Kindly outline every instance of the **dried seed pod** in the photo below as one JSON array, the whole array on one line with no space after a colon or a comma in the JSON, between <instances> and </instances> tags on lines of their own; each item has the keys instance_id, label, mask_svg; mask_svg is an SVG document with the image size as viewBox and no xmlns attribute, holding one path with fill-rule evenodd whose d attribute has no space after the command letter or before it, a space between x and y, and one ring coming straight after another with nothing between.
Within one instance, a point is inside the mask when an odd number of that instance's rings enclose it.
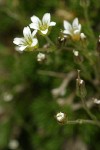
<instances>
[{"instance_id":1,"label":"dried seed pod","mask_svg":"<svg viewBox=\"0 0 100 150\"><path fill-rule=\"evenodd\" d=\"M85 98L85 97L87 93L85 86L85 84L84 79L83 81L80 77L80 70L78 70L78 78L76 80L76 88L77 96L82 97L80 98Z\"/></svg>"}]
</instances>

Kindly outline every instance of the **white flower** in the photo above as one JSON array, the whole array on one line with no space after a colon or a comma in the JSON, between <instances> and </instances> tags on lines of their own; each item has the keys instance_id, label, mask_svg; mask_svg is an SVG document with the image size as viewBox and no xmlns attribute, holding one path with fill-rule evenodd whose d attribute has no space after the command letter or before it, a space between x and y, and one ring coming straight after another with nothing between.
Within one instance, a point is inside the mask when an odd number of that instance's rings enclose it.
<instances>
[{"instance_id":1,"label":"white flower","mask_svg":"<svg viewBox=\"0 0 100 150\"><path fill-rule=\"evenodd\" d=\"M23 32L24 37L22 38L14 38L14 39L13 43L17 45L18 47L16 48L20 50L18 51L23 51L27 48L30 48L28 49L32 50L37 47L38 43L38 41L36 37L35 36L37 32L35 29L31 34L31 31L29 27L27 26L28 27L24 27Z\"/></svg>"},{"instance_id":2,"label":"white flower","mask_svg":"<svg viewBox=\"0 0 100 150\"><path fill-rule=\"evenodd\" d=\"M64 29L63 33L67 35L71 36L72 40L78 41L78 40L86 38L87 37L83 34L85 33L81 33L81 24L79 24L78 18L75 18L73 21L72 25L67 21L64 20Z\"/></svg>"},{"instance_id":3,"label":"white flower","mask_svg":"<svg viewBox=\"0 0 100 150\"><path fill-rule=\"evenodd\" d=\"M41 62L42 61L46 58L45 54L41 53L40 52L37 56L37 61Z\"/></svg>"},{"instance_id":4,"label":"white flower","mask_svg":"<svg viewBox=\"0 0 100 150\"><path fill-rule=\"evenodd\" d=\"M57 112L56 118L58 122L63 123L66 119L66 114L61 112L59 112L58 114Z\"/></svg>"},{"instance_id":5,"label":"white flower","mask_svg":"<svg viewBox=\"0 0 100 150\"><path fill-rule=\"evenodd\" d=\"M30 28L37 30L39 30L42 35L47 35L47 34L49 31L49 27L57 25L56 24L56 22L51 22L51 17L50 13L45 13L42 19L42 21L36 16L32 16L31 19L32 23L30 24Z\"/></svg>"}]
</instances>

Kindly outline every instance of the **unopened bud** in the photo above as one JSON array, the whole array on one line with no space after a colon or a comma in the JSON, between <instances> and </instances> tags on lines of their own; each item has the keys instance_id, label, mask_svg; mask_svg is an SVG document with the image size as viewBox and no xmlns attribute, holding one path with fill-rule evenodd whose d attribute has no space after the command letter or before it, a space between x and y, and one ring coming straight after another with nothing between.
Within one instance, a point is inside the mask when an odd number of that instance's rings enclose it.
<instances>
[{"instance_id":1,"label":"unopened bud","mask_svg":"<svg viewBox=\"0 0 100 150\"><path fill-rule=\"evenodd\" d=\"M37 56L37 61L41 62L41 61L45 60L46 57L45 54L41 53L40 52Z\"/></svg>"},{"instance_id":2,"label":"unopened bud","mask_svg":"<svg viewBox=\"0 0 100 150\"><path fill-rule=\"evenodd\" d=\"M95 104L100 104L100 100L96 98L93 98Z\"/></svg>"},{"instance_id":3,"label":"unopened bud","mask_svg":"<svg viewBox=\"0 0 100 150\"><path fill-rule=\"evenodd\" d=\"M75 50L73 50L74 55L77 57L79 54L79 52Z\"/></svg>"},{"instance_id":4,"label":"unopened bud","mask_svg":"<svg viewBox=\"0 0 100 150\"><path fill-rule=\"evenodd\" d=\"M58 46L60 46L65 45L67 40L68 36L63 34L61 30L59 37L58 38Z\"/></svg>"},{"instance_id":5,"label":"unopened bud","mask_svg":"<svg viewBox=\"0 0 100 150\"><path fill-rule=\"evenodd\" d=\"M85 40L86 38L85 34L83 33L80 34L81 40Z\"/></svg>"},{"instance_id":6,"label":"unopened bud","mask_svg":"<svg viewBox=\"0 0 100 150\"><path fill-rule=\"evenodd\" d=\"M59 112L58 114L57 112L56 118L59 123L65 123L66 119L66 114L61 112Z\"/></svg>"}]
</instances>

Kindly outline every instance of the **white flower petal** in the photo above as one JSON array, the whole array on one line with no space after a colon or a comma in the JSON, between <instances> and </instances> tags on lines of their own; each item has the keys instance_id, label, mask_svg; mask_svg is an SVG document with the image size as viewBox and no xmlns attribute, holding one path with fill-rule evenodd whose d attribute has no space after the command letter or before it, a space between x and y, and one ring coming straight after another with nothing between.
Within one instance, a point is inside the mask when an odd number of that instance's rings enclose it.
<instances>
[{"instance_id":1,"label":"white flower petal","mask_svg":"<svg viewBox=\"0 0 100 150\"><path fill-rule=\"evenodd\" d=\"M24 52L19 49L21 47L17 46L15 48L16 51L21 53Z\"/></svg>"},{"instance_id":2,"label":"white flower petal","mask_svg":"<svg viewBox=\"0 0 100 150\"><path fill-rule=\"evenodd\" d=\"M34 23L38 24L42 24L41 23L40 19L36 16L35 15L31 17L31 21Z\"/></svg>"},{"instance_id":3,"label":"white flower petal","mask_svg":"<svg viewBox=\"0 0 100 150\"><path fill-rule=\"evenodd\" d=\"M38 42L37 38L34 38L32 43L31 46L32 47L36 46L38 43Z\"/></svg>"},{"instance_id":4,"label":"white flower petal","mask_svg":"<svg viewBox=\"0 0 100 150\"><path fill-rule=\"evenodd\" d=\"M78 30L81 31L81 24L78 25Z\"/></svg>"},{"instance_id":5,"label":"white flower petal","mask_svg":"<svg viewBox=\"0 0 100 150\"><path fill-rule=\"evenodd\" d=\"M21 51L25 50L27 46L23 46L25 45L19 47L19 51Z\"/></svg>"},{"instance_id":6,"label":"white flower petal","mask_svg":"<svg viewBox=\"0 0 100 150\"><path fill-rule=\"evenodd\" d=\"M72 24L73 28L78 28L78 18L76 18L74 19Z\"/></svg>"},{"instance_id":7,"label":"white flower petal","mask_svg":"<svg viewBox=\"0 0 100 150\"><path fill-rule=\"evenodd\" d=\"M19 46L19 51L24 51L27 46L21 46L20 48Z\"/></svg>"},{"instance_id":8,"label":"white flower petal","mask_svg":"<svg viewBox=\"0 0 100 150\"><path fill-rule=\"evenodd\" d=\"M39 24L35 23L32 23L28 26L30 26L30 28L37 30L39 29Z\"/></svg>"},{"instance_id":9,"label":"white flower petal","mask_svg":"<svg viewBox=\"0 0 100 150\"><path fill-rule=\"evenodd\" d=\"M81 32L79 30L75 30L74 33L75 34L79 34Z\"/></svg>"},{"instance_id":10,"label":"white flower petal","mask_svg":"<svg viewBox=\"0 0 100 150\"><path fill-rule=\"evenodd\" d=\"M36 35L37 31L38 30L34 30L32 33L32 38Z\"/></svg>"},{"instance_id":11,"label":"white flower petal","mask_svg":"<svg viewBox=\"0 0 100 150\"><path fill-rule=\"evenodd\" d=\"M68 30L64 30L63 33L65 34L72 35L70 31Z\"/></svg>"},{"instance_id":12,"label":"white flower petal","mask_svg":"<svg viewBox=\"0 0 100 150\"><path fill-rule=\"evenodd\" d=\"M55 26L56 24L56 22L50 22L50 25L48 26Z\"/></svg>"},{"instance_id":13,"label":"white flower petal","mask_svg":"<svg viewBox=\"0 0 100 150\"><path fill-rule=\"evenodd\" d=\"M25 41L23 38L14 38L13 43L17 45L23 44Z\"/></svg>"},{"instance_id":14,"label":"white flower petal","mask_svg":"<svg viewBox=\"0 0 100 150\"><path fill-rule=\"evenodd\" d=\"M47 34L48 30L48 29L44 30L41 30L41 33L45 35Z\"/></svg>"},{"instance_id":15,"label":"white flower petal","mask_svg":"<svg viewBox=\"0 0 100 150\"><path fill-rule=\"evenodd\" d=\"M65 30L70 30L68 31L72 30L71 24L67 21L64 20L64 26Z\"/></svg>"},{"instance_id":16,"label":"white flower petal","mask_svg":"<svg viewBox=\"0 0 100 150\"><path fill-rule=\"evenodd\" d=\"M42 19L43 25L47 24L48 26L50 23L51 17L50 13L45 13Z\"/></svg>"},{"instance_id":17,"label":"white flower petal","mask_svg":"<svg viewBox=\"0 0 100 150\"><path fill-rule=\"evenodd\" d=\"M31 38L31 31L29 27L27 26L28 27L24 27L23 32L23 34L26 40L29 40L27 39Z\"/></svg>"}]
</instances>

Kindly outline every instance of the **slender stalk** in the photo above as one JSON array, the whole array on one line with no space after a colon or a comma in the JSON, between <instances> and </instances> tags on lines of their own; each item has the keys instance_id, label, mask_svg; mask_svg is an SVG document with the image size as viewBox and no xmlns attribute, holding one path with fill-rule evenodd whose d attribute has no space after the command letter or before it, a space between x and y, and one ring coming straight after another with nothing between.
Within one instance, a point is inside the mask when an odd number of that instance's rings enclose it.
<instances>
[{"instance_id":1,"label":"slender stalk","mask_svg":"<svg viewBox=\"0 0 100 150\"><path fill-rule=\"evenodd\" d=\"M85 103L86 100L82 98L81 98L84 110L85 110L92 120L93 120L97 121L96 116L93 114L91 112L87 106L86 101Z\"/></svg>"},{"instance_id":2,"label":"slender stalk","mask_svg":"<svg viewBox=\"0 0 100 150\"><path fill-rule=\"evenodd\" d=\"M53 46L54 48L55 46L55 45L48 36L45 36L45 38L49 44Z\"/></svg>"},{"instance_id":3,"label":"slender stalk","mask_svg":"<svg viewBox=\"0 0 100 150\"><path fill-rule=\"evenodd\" d=\"M66 76L66 73L55 72L51 71L39 70L38 73L42 75L45 75L54 77L63 78L63 80Z\"/></svg>"},{"instance_id":4,"label":"slender stalk","mask_svg":"<svg viewBox=\"0 0 100 150\"><path fill-rule=\"evenodd\" d=\"M85 124L98 125L96 126L100 127L100 122L92 120L79 119L77 120L69 120L65 123L68 124Z\"/></svg>"},{"instance_id":5,"label":"slender stalk","mask_svg":"<svg viewBox=\"0 0 100 150\"><path fill-rule=\"evenodd\" d=\"M91 27L89 16L88 13L89 15L88 11L88 7L84 7L84 14L86 21L88 29L92 38L95 40L95 37L93 31Z\"/></svg>"}]
</instances>

